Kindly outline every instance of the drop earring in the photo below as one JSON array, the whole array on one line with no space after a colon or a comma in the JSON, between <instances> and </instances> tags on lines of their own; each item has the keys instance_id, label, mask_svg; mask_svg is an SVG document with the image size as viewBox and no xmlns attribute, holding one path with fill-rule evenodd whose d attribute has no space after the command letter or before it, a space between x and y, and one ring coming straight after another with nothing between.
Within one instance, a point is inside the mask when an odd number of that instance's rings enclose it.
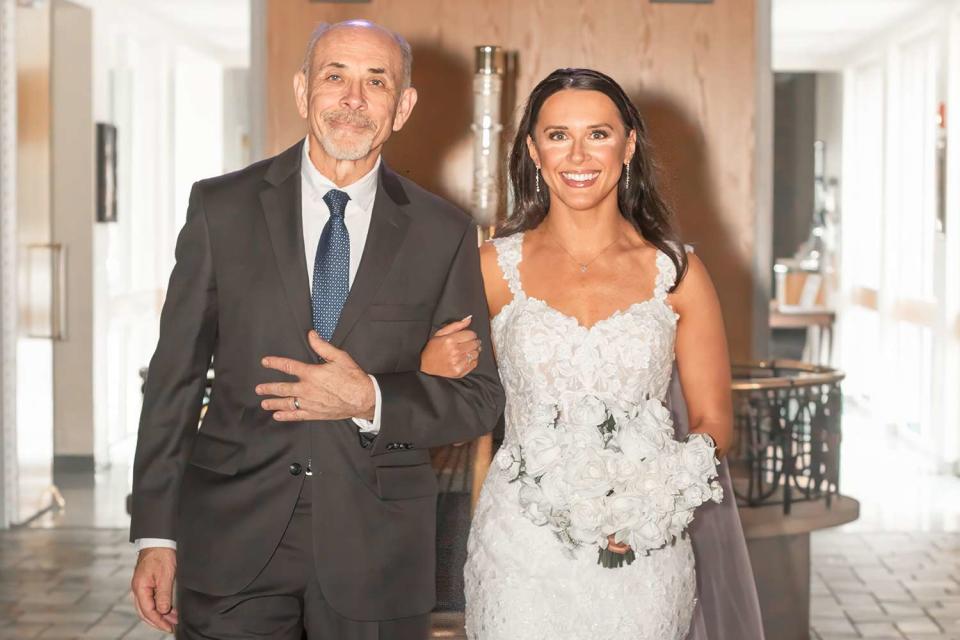
<instances>
[{"instance_id":1,"label":"drop earring","mask_svg":"<svg viewBox=\"0 0 960 640\"><path fill-rule=\"evenodd\" d=\"M540 168L538 167L537 166L535 180L535 185L536 193L539 194L541 190L540 183Z\"/></svg>"},{"instance_id":2,"label":"drop earring","mask_svg":"<svg viewBox=\"0 0 960 640\"><path fill-rule=\"evenodd\" d=\"M629 190L630 184L630 166L628 162L626 165L625 163L625 190Z\"/></svg>"}]
</instances>

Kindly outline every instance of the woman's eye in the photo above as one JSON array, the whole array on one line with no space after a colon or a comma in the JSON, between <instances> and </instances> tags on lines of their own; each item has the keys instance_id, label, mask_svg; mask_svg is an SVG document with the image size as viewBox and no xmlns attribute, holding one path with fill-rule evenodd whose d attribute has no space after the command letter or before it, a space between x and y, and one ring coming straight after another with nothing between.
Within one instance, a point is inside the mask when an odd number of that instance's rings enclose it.
<instances>
[{"instance_id":1,"label":"woman's eye","mask_svg":"<svg viewBox=\"0 0 960 640\"><path fill-rule=\"evenodd\" d=\"M563 132L556 131L549 134L549 139L556 141L564 140L566 137Z\"/></svg>"},{"instance_id":2,"label":"woman's eye","mask_svg":"<svg viewBox=\"0 0 960 640\"><path fill-rule=\"evenodd\" d=\"M608 137L608 134L604 131L598 131L600 130L591 132L591 138L594 139L604 139Z\"/></svg>"}]
</instances>

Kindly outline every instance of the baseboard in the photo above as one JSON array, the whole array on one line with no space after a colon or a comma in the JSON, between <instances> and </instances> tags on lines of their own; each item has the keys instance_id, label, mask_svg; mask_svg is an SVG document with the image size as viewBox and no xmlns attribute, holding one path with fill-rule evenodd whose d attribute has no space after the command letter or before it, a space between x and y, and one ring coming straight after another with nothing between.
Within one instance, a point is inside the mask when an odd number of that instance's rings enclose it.
<instances>
[{"instance_id":1,"label":"baseboard","mask_svg":"<svg viewBox=\"0 0 960 640\"><path fill-rule=\"evenodd\" d=\"M91 455L55 455L53 461L53 473L90 473L94 472L94 457Z\"/></svg>"}]
</instances>

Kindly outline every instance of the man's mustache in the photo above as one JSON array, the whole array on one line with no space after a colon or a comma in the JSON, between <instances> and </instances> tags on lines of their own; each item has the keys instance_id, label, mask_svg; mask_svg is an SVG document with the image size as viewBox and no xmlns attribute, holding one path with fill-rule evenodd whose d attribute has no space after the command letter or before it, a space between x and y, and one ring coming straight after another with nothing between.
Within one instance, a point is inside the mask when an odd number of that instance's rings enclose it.
<instances>
[{"instance_id":1,"label":"man's mustache","mask_svg":"<svg viewBox=\"0 0 960 640\"><path fill-rule=\"evenodd\" d=\"M327 112L322 115L324 122L330 125L347 125L360 128L375 129L375 123L367 116L361 113L343 110Z\"/></svg>"}]
</instances>

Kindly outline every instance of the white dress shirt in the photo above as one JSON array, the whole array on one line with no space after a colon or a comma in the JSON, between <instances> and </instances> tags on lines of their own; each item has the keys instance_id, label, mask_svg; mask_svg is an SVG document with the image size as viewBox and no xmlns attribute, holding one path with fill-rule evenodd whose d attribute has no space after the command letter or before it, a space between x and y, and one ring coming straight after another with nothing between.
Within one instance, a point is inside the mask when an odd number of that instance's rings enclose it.
<instances>
[{"instance_id":1,"label":"white dress shirt","mask_svg":"<svg viewBox=\"0 0 960 640\"><path fill-rule=\"evenodd\" d=\"M303 235L308 280L312 292L315 255L323 229L330 217L330 210L322 198L330 189L338 189L347 193L350 197L344 216L350 243L350 257L348 286L352 288L366 242L378 185L378 172L381 162L379 156L371 171L350 185L339 187L316 168L309 157L309 136L304 140L301 167L301 196ZM381 391L375 378L371 376L375 393L374 421L352 418L362 432L379 433L381 421ZM163 547L176 549L176 542L168 539L142 538L135 541L137 550L153 547Z\"/></svg>"}]
</instances>

